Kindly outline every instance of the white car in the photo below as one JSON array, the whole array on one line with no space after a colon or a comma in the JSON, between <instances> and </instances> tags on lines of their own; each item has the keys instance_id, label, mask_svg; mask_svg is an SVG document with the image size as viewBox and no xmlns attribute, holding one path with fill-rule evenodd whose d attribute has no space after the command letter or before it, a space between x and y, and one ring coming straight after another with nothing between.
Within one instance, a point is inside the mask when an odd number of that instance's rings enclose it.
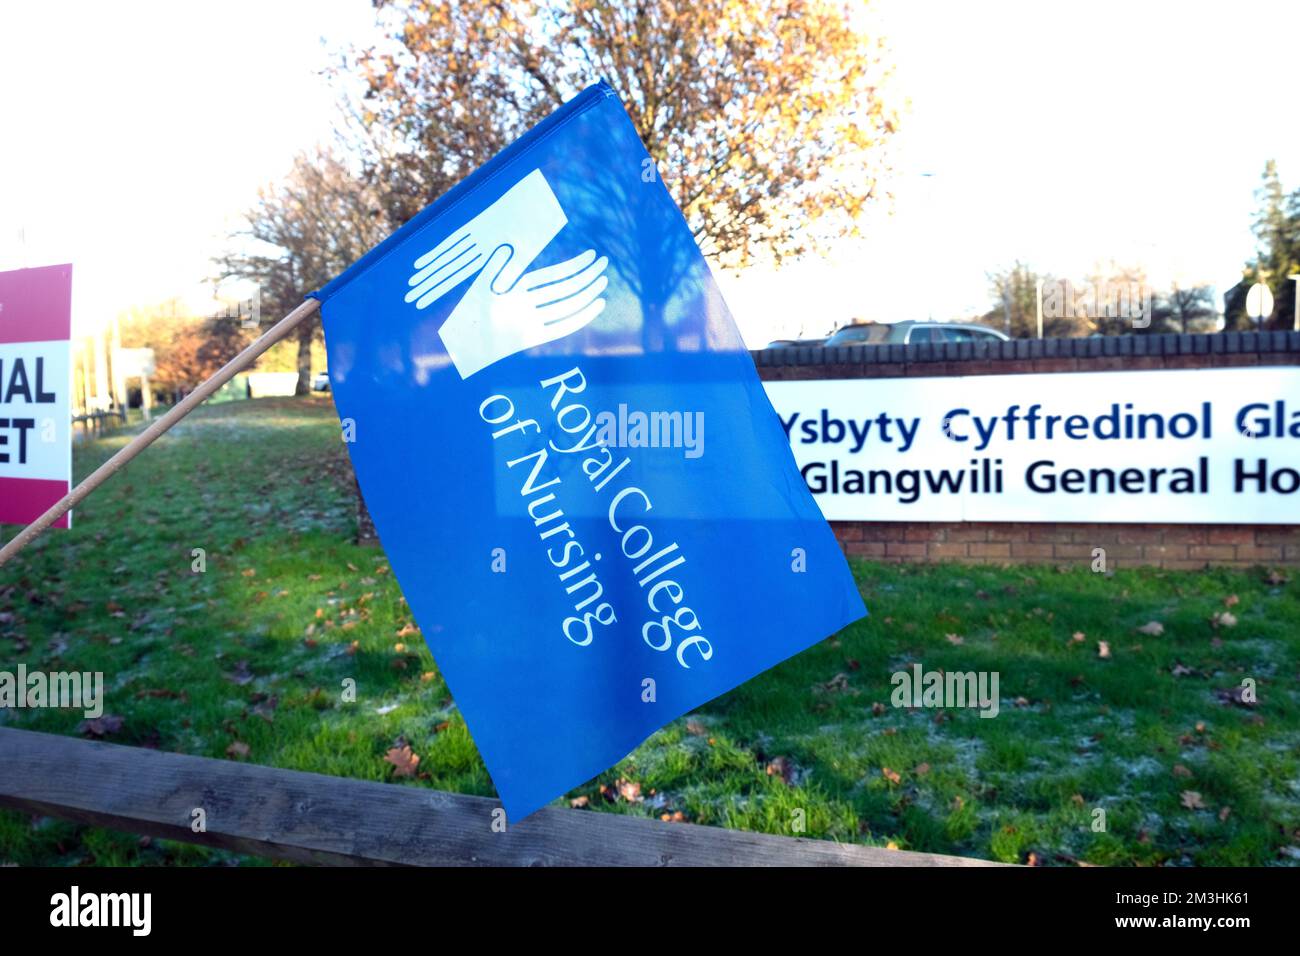
<instances>
[{"instance_id":1,"label":"white car","mask_svg":"<svg viewBox=\"0 0 1300 956\"><path fill-rule=\"evenodd\" d=\"M910 319L893 323L854 323L838 329L824 343L826 347L865 345L936 343L956 343L978 341L1008 341L1008 336L998 330L976 324L944 322L917 322Z\"/></svg>"}]
</instances>

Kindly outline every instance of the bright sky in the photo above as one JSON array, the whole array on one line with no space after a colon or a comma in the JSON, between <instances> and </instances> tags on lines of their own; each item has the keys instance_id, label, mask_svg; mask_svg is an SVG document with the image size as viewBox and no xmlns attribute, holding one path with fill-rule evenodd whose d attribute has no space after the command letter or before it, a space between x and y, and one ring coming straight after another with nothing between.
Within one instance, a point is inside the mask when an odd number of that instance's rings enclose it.
<instances>
[{"instance_id":1,"label":"bright sky","mask_svg":"<svg viewBox=\"0 0 1300 956\"><path fill-rule=\"evenodd\" d=\"M292 0L98 3L73 1L56 3L7 3L0 7L0 121L6 126L0 144L0 270L67 261L74 263L74 320L85 329L129 305L156 302L178 294L198 303L212 295L201 284L212 272L210 264L262 185L285 174L296 151L330 139L335 115L335 93L319 72L333 62L330 51L369 36L374 16L366 0L331 3Z\"/></svg>"},{"instance_id":2,"label":"bright sky","mask_svg":"<svg viewBox=\"0 0 1300 956\"><path fill-rule=\"evenodd\" d=\"M1276 157L1287 187L1300 186L1300 134L1287 106L1294 83L1287 47L1300 30L1300 3L1239 0L1234 4L1085 1L1061 3L883 0L876 18L894 45L898 91L912 100L895 145L894 205L872 215L864 242L839 244L827 259L721 277L725 293L751 346L778 337L818 333L851 319L961 318L989 307L987 272L1021 258L1041 270L1082 277L1095 262L1143 265L1158 285L1174 278L1230 286L1254 247L1248 226L1263 162ZM222 3L5 4L0 14L0 269L68 261L75 263L75 320L85 328L128 306L182 294L197 299L210 262L261 184L283 175L296 151L330 138L335 94L320 73L341 47L373 36L373 10L367 0L228 0Z\"/></svg>"}]
</instances>

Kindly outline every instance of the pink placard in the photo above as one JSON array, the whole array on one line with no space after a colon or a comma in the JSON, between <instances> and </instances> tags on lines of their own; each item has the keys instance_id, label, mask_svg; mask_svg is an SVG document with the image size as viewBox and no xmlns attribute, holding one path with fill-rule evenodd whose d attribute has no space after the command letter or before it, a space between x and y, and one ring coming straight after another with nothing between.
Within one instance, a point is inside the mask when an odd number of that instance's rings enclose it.
<instances>
[{"instance_id":1,"label":"pink placard","mask_svg":"<svg viewBox=\"0 0 1300 956\"><path fill-rule=\"evenodd\" d=\"M66 340L70 340L71 322L71 264L62 264L0 273L0 344Z\"/></svg>"},{"instance_id":2,"label":"pink placard","mask_svg":"<svg viewBox=\"0 0 1300 956\"><path fill-rule=\"evenodd\" d=\"M12 478L0 477L0 524L27 524L41 515L65 496L70 488L68 481ZM61 516L52 526L58 528L70 528L70 512Z\"/></svg>"},{"instance_id":3,"label":"pink placard","mask_svg":"<svg viewBox=\"0 0 1300 956\"><path fill-rule=\"evenodd\" d=\"M70 488L71 464L71 265L67 264L0 272L0 524L24 524L33 521L63 497ZM65 514L55 525L68 528L70 516Z\"/></svg>"}]
</instances>

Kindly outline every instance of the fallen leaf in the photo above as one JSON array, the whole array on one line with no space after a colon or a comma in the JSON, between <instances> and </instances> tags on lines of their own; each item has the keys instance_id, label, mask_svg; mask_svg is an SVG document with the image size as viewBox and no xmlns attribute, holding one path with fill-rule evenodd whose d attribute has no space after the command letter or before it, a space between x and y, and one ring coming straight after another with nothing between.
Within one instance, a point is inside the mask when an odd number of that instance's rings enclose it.
<instances>
[{"instance_id":1,"label":"fallen leaf","mask_svg":"<svg viewBox=\"0 0 1300 956\"><path fill-rule=\"evenodd\" d=\"M688 733L694 736L705 736L707 733L707 728L699 721L695 719L688 719L686 725L686 729Z\"/></svg>"},{"instance_id":2,"label":"fallen leaf","mask_svg":"<svg viewBox=\"0 0 1300 956\"><path fill-rule=\"evenodd\" d=\"M1255 708L1257 701L1245 698L1246 689L1238 684L1230 688L1217 690L1216 695L1222 703L1244 707L1250 709Z\"/></svg>"},{"instance_id":3,"label":"fallen leaf","mask_svg":"<svg viewBox=\"0 0 1300 956\"><path fill-rule=\"evenodd\" d=\"M1181 804L1184 808L1191 809L1206 809L1200 793L1195 791L1186 790L1181 792L1180 799Z\"/></svg>"},{"instance_id":4,"label":"fallen leaf","mask_svg":"<svg viewBox=\"0 0 1300 956\"><path fill-rule=\"evenodd\" d=\"M247 659L237 662L233 672L224 675L227 680L237 685L245 685L249 683L254 679L254 675L249 668Z\"/></svg>"},{"instance_id":5,"label":"fallen leaf","mask_svg":"<svg viewBox=\"0 0 1300 956\"><path fill-rule=\"evenodd\" d=\"M1161 636L1164 632L1164 627L1162 623L1155 621L1151 621L1135 630L1139 633L1152 636Z\"/></svg>"},{"instance_id":6,"label":"fallen leaf","mask_svg":"<svg viewBox=\"0 0 1300 956\"><path fill-rule=\"evenodd\" d=\"M570 799L570 808L577 809L587 808L590 801L588 796L583 795Z\"/></svg>"},{"instance_id":7,"label":"fallen leaf","mask_svg":"<svg viewBox=\"0 0 1300 956\"><path fill-rule=\"evenodd\" d=\"M1074 632L1071 637L1069 643L1074 644L1083 643L1086 639L1085 633L1080 631L1081 632Z\"/></svg>"},{"instance_id":8,"label":"fallen leaf","mask_svg":"<svg viewBox=\"0 0 1300 956\"><path fill-rule=\"evenodd\" d=\"M118 715L106 714L98 718L84 720L80 725L80 732L97 737L115 734L121 731L124 725L124 718Z\"/></svg>"},{"instance_id":9,"label":"fallen leaf","mask_svg":"<svg viewBox=\"0 0 1300 956\"><path fill-rule=\"evenodd\" d=\"M1193 669L1185 666L1177 662L1171 670L1172 676L1186 676L1194 673Z\"/></svg>"},{"instance_id":10,"label":"fallen leaf","mask_svg":"<svg viewBox=\"0 0 1300 956\"><path fill-rule=\"evenodd\" d=\"M1106 641L1098 641L1098 657L1101 659L1111 659L1110 643Z\"/></svg>"},{"instance_id":11,"label":"fallen leaf","mask_svg":"<svg viewBox=\"0 0 1300 956\"><path fill-rule=\"evenodd\" d=\"M786 757L782 756L778 756L767 765L766 772L768 776L777 776L787 785L792 783L795 775L795 767L793 762Z\"/></svg>"},{"instance_id":12,"label":"fallen leaf","mask_svg":"<svg viewBox=\"0 0 1300 956\"><path fill-rule=\"evenodd\" d=\"M1221 627L1226 628L1230 628L1235 627L1238 622L1237 617L1228 611L1216 613L1211 617L1211 625L1217 628Z\"/></svg>"},{"instance_id":13,"label":"fallen leaf","mask_svg":"<svg viewBox=\"0 0 1300 956\"><path fill-rule=\"evenodd\" d=\"M1191 778L1193 775L1192 771L1182 764L1176 764L1172 769L1173 776L1180 778Z\"/></svg>"},{"instance_id":14,"label":"fallen leaf","mask_svg":"<svg viewBox=\"0 0 1300 956\"><path fill-rule=\"evenodd\" d=\"M420 760L419 756L413 753L409 745L401 745L403 746L390 748L383 759L394 767L394 775L400 777L407 777L414 776Z\"/></svg>"},{"instance_id":15,"label":"fallen leaf","mask_svg":"<svg viewBox=\"0 0 1300 956\"><path fill-rule=\"evenodd\" d=\"M1239 599L1237 595L1233 594L1224 598L1223 602L1226 607L1233 607L1239 603Z\"/></svg>"},{"instance_id":16,"label":"fallen leaf","mask_svg":"<svg viewBox=\"0 0 1300 956\"><path fill-rule=\"evenodd\" d=\"M897 784L901 782L901 775L897 772L887 767L883 767L881 773L891 784Z\"/></svg>"},{"instance_id":17,"label":"fallen leaf","mask_svg":"<svg viewBox=\"0 0 1300 956\"><path fill-rule=\"evenodd\" d=\"M629 803L633 803L642 801L641 790L640 784L635 782L620 778L616 785L618 794L623 799Z\"/></svg>"},{"instance_id":18,"label":"fallen leaf","mask_svg":"<svg viewBox=\"0 0 1300 956\"><path fill-rule=\"evenodd\" d=\"M245 759L249 756L251 751L249 745L242 741L233 741L226 749L227 756L236 759Z\"/></svg>"},{"instance_id":19,"label":"fallen leaf","mask_svg":"<svg viewBox=\"0 0 1300 956\"><path fill-rule=\"evenodd\" d=\"M278 703L278 697L272 696L256 703L252 709L252 713L270 723L274 723L274 713Z\"/></svg>"},{"instance_id":20,"label":"fallen leaf","mask_svg":"<svg viewBox=\"0 0 1300 956\"><path fill-rule=\"evenodd\" d=\"M843 673L839 673L829 681L823 684L817 685L816 689L828 693L838 693L849 689L848 676Z\"/></svg>"},{"instance_id":21,"label":"fallen leaf","mask_svg":"<svg viewBox=\"0 0 1300 956\"><path fill-rule=\"evenodd\" d=\"M962 645L964 642L964 637L954 633L945 634L945 638L950 644L957 645Z\"/></svg>"},{"instance_id":22,"label":"fallen leaf","mask_svg":"<svg viewBox=\"0 0 1300 956\"><path fill-rule=\"evenodd\" d=\"M143 689L136 692L136 699L175 699L188 700L187 695L184 691L178 692L170 689L162 688L155 689Z\"/></svg>"},{"instance_id":23,"label":"fallen leaf","mask_svg":"<svg viewBox=\"0 0 1300 956\"><path fill-rule=\"evenodd\" d=\"M929 773L931 768L928 762L923 762L915 767L913 772L918 776L923 776Z\"/></svg>"}]
</instances>

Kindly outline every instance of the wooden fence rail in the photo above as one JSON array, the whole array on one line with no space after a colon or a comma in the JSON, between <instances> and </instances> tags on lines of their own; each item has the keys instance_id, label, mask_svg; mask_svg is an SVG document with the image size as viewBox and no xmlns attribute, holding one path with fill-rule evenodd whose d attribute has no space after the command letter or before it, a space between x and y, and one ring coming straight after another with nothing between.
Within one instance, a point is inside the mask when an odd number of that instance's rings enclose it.
<instances>
[{"instance_id":1,"label":"wooden fence rail","mask_svg":"<svg viewBox=\"0 0 1300 956\"><path fill-rule=\"evenodd\" d=\"M0 727L0 806L110 828L302 863L349 865L492 865L677 866L726 865L981 866L985 861L673 823L599 812L547 808L499 833L493 830L493 813L500 805L493 799L176 754ZM194 810L203 810L207 832L193 832Z\"/></svg>"}]
</instances>

